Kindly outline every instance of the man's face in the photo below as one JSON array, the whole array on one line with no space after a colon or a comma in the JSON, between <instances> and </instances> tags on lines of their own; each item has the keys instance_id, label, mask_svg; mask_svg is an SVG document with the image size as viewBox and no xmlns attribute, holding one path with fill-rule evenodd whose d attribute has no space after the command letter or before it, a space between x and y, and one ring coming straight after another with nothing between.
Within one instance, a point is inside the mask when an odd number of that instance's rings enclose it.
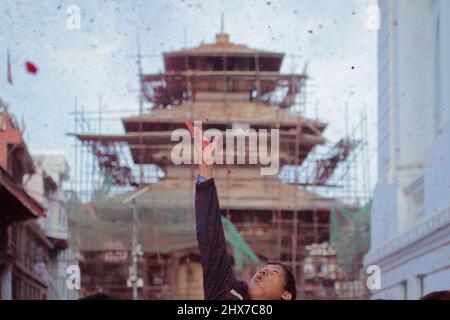
<instances>
[{"instance_id":1,"label":"man's face","mask_svg":"<svg viewBox=\"0 0 450 320\"><path fill-rule=\"evenodd\" d=\"M249 294L253 300L278 300L282 298L289 300L291 294L284 290L285 284L285 278L284 271L282 267L278 265L265 265L258 270L253 277L249 283Z\"/></svg>"}]
</instances>

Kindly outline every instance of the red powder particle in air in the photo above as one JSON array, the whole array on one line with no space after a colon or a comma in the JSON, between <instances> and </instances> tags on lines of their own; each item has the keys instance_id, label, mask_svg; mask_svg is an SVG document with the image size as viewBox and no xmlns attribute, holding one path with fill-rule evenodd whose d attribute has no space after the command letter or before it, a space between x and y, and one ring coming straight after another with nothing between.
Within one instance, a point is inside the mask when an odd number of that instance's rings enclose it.
<instances>
[{"instance_id":1,"label":"red powder particle in air","mask_svg":"<svg viewBox=\"0 0 450 320\"><path fill-rule=\"evenodd\" d=\"M226 171L229 173L227 174L231 174L231 170Z\"/></svg>"},{"instance_id":2,"label":"red powder particle in air","mask_svg":"<svg viewBox=\"0 0 450 320\"><path fill-rule=\"evenodd\" d=\"M37 66L33 63L29 61L27 61L25 65L27 72L34 74L35 74L39 71L38 70Z\"/></svg>"}]
</instances>

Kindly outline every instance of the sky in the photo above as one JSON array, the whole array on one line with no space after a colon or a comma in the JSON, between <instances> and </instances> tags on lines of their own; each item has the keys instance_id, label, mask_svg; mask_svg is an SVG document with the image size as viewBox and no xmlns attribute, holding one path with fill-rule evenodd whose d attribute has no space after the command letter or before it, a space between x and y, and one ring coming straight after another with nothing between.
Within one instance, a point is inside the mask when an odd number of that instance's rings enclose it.
<instances>
[{"instance_id":1,"label":"sky","mask_svg":"<svg viewBox=\"0 0 450 320\"><path fill-rule=\"evenodd\" d=\"M316 105L319 119L330 123L324 136L333 143L345 135L345 105L348 105L348 125L350 129L357 125L361 111L367 106L372 183L376 180L377 80L377 32L367 27L369 5L377 4L375 0L357 0L235 1L192 1L188 0L150 1L0 1L0 98L10 105L10 111L26 126L24 137L31 151L52 150L65 152L69 163L73 168L74 140L66 134L74 131L73 113L75 97L78 107L88 111L98 111L100 94L104 118L114 118L113 112L120 110L138 111L138 85L136 57L136 40L138 36L142 55L147 56L143 62L144 73L162 72L162 52L197 46L202 42L210 43L215 41L215 34L220 31L220 14L224 13L224 28L232 42L245 44L250 47L296 55L296 59L286 58L281 69L285 72L301 71L307 61L309 73L307 115L316 118ZM80 29L68 28L68 8L74 5L81 9ZM104 120L101 129L103 133L123 133L121 122ZM7 49L9 49L12 71L13 85L8 84L6 74ZM24 61L32 61L39 69L35 76L24 71ZM97 121L93 121L90 128L95 134L99 131Z\"/></svg>"}]
</instances>

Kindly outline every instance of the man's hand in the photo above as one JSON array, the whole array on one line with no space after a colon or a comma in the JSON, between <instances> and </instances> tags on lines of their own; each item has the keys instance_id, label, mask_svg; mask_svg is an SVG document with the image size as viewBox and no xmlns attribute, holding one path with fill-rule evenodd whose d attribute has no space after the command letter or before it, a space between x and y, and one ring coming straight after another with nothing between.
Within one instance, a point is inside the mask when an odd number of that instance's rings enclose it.
<instances>
[{"instance_id":1,"label":"man's hand","mask_svg":"<svg viewBox=\"0 0 450 320\"><path fill-rule=\"evenodd\" d=\"M217 137L213 137L212 141L210 141L203 136L202 130L197 127L193 127L191 120L185 120L185 123L192 136L194 139L194 145L199 165L199 174L208 179L213 178L213 166L215 158L215 153L218 140Z\"/></svg>"}]
</instances>

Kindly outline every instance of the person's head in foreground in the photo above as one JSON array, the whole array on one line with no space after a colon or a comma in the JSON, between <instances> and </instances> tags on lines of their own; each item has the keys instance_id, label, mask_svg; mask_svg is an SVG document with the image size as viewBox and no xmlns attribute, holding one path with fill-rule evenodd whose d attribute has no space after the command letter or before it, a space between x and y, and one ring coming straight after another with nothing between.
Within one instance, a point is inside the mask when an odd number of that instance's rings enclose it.
<instances>
[{"instance_id":1,"label":"person's head in foreground","mask_svg":"<svg viewBox=\"0 0 450 320\"><path fill-rule=\"evenodd\" d=\"M419 300L442 300L449 301L450 299L450 290L446 290L442 291L438 291L432 292L426 295Z\"/></svg>"},{"instance_id":2,"label":"person's head in foreground","mask_svg":"<svg viewBox=\"0 0 450 320\"><path fill-rule=\"evenodd\" d=\"M248 284L249 288L248 294L252 300L296 300L296 283L294 277L289 269L281 263L277 262L268 262L258 270Z\"/></svg>"},{"instance_id":3,"label":"person's head in foreground","mask_svg":"<svg viewBox=\"0 0 450 320\"><path fill-rule=\"evenodd\" d=\"M110 295L103 293L95 293L78 299L79 300L116 300L118 299Z\"/></svg>"}]
</instances>

